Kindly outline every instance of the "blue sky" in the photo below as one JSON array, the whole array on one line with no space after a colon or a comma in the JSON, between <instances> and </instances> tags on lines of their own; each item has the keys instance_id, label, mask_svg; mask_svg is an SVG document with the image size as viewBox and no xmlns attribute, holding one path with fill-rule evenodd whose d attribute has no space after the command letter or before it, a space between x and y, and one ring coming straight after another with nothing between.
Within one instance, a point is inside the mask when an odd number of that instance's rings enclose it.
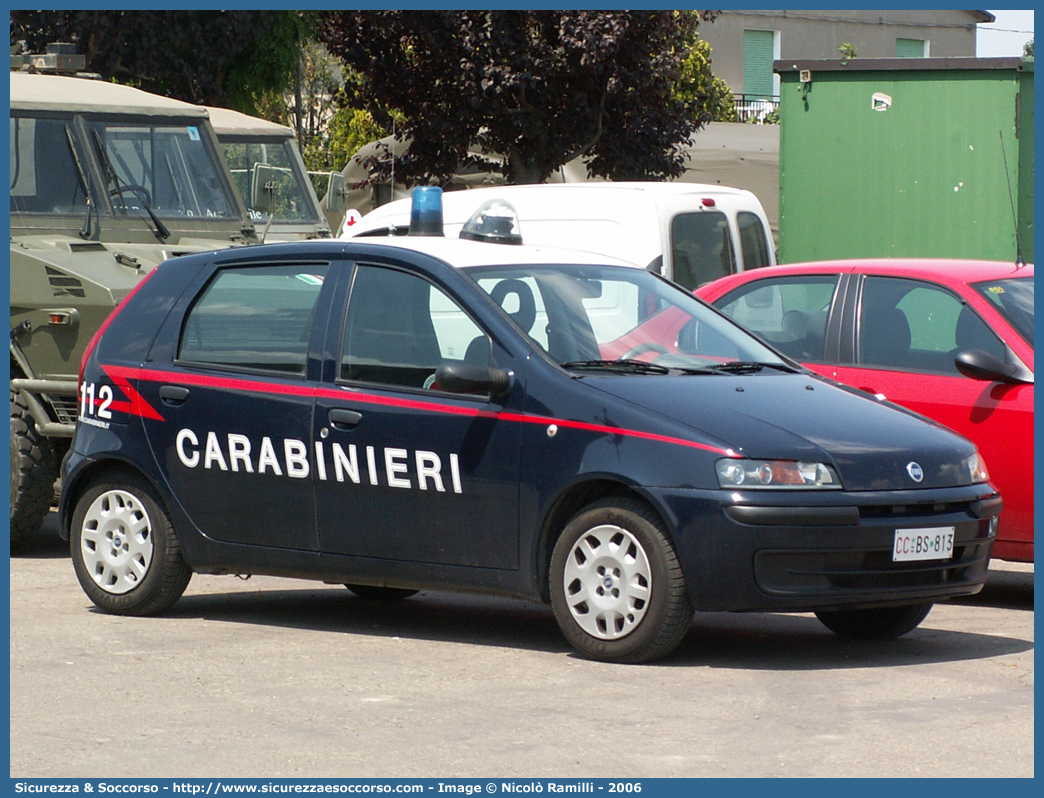
<instances>
[{"instance_id":1,"label":"blue sky","mask_svg":"<svg viewBox=\"0 0 1044 798\"><path fill-rule=\"evenodd\" d=\"M979 25L977 35L977 53L978 57L1021 56L1024 43L1033 37L1034 17L1034 10L989 10L996 17L996 21L989 25Z\"/></svg>"}]
</instances>

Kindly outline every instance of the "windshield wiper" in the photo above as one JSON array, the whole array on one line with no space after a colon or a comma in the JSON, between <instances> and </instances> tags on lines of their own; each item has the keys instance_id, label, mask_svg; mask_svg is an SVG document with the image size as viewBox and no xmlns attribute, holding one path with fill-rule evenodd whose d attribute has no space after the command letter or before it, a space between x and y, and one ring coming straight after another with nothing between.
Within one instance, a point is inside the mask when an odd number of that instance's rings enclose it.
<instances>
[{"instance_id":1,"label":"windshield wiper","mask_svg":"<svg viewBox=\"0 0 1044 798\"><path fill-rule=\"evenodd\" d=\"M143 209L147 212L155 227L154 234L163 242L171 236L170 231L154 213L145 198L131 186L124 186L120 184L119 178L109 159L97 130L92 131L98 156L105 170L107 180L106 187L113 186L110 196L119 195L125 214L128 206L123 198L124 191L129 191L137 197Z\"/></svg>"},{"instance_id":2,"label":"windshield wiper","mask_svg":"<svg viewBox=\"0 0 1044 798\"><path fill-rule=\"evenodd\" d=\"M783 363L766 363L750 361L738 361L710 366L707 367L717 372L740 374L755 373L767 368L794 373L795 369Z\"/></svg>"},{"instance_id":3,"label":"windshield wiper","mask_svg":"<svg viewBox=\"0 0 1044 798\"><path fill-rule=\"evenodd\" d=\"M78 155L70 128L66 124L65 129L67 140L79 181L84 191L87 209L83 226L78 234L84 239L91 238L94 228L94 224L92 224L94 203L90 190L87 176Z\"/></svg>"},{"instance_id":4,"label":"windshield wiper","mask_svg":"<svg viewBox=\"0 0 1044 798\"><path fill-rule=\"evenodd\" d=\"M671 369L648 362L628 359L629 360L594 360L572 361L560 364L563 368L570 369L614 371L624 373L650 374L665 375L670 373Z\"/></svg>"}]
</instances>

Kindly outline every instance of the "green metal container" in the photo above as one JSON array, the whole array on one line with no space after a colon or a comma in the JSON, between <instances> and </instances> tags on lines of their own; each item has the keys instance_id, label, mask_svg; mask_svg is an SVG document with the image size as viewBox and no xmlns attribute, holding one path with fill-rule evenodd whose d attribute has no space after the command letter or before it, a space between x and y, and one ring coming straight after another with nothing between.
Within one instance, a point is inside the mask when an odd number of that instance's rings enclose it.
<instances>
[{"instance_id":1,"label":"green metal container","mask_svg":"<svg viewBox=\"0 0 1044 798\"><path fill-rule=\"evenodd\" d=\"M1033 59L930 58L775 61L781 80L780 197L779 248L781 262L862 257L956 257L1033 262L1034 189Z\"/></svg>"}]
</instances>

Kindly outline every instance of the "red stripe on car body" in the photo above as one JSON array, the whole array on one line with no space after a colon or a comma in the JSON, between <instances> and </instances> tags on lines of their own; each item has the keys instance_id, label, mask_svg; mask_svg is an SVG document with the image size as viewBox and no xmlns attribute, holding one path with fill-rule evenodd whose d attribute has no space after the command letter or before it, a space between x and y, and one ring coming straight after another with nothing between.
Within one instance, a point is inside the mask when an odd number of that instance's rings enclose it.
<instances>
[{"instance_id":1,"label":"red stripe on car body","mask_svg":"<svg viewBox=\"0 0 1044 798\"><path fill-rule=\"evenodd\" d=\"M520 413L490 411L442 403L378 395L348 388L341 389L317 388L294 384L285 384L242 378L129 367L103 366L104 370L130 399L132 414L155 420L164 420L128 383L132 379L246 392L305 397L318 397L442 414L491 419L515 423L550 425L602 434L620 435L703 450L731 457L740 456L732 450L681 438L642 431L559 418Z\"/></svg>"}]
</instances>

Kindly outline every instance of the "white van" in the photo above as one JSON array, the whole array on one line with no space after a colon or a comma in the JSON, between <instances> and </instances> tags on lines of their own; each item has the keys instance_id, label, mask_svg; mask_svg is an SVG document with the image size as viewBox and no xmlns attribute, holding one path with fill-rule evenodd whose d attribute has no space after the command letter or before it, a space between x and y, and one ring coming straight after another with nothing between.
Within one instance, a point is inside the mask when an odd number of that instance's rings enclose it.
<instances>
[{"instance_id":1,"label":"white van","mask_svg":"<svg viewBox=\"0 0 1044 798\"><path fill-rule=\"evenodd\" d=\"M767 216L756 196L748 191L706 184L639 182L591 182L502 186L447 192L443 195L444 234L455 238L463 225L480 206L494 198L506 200L516 209L524 242L601 253L659 273L690 289L728 274L774 264L776 259ZM409 227L411 199L392 201L359 218L349 210L341 237L345 239L363 236L405 234Z\"/></svg>"}]
</instances>

